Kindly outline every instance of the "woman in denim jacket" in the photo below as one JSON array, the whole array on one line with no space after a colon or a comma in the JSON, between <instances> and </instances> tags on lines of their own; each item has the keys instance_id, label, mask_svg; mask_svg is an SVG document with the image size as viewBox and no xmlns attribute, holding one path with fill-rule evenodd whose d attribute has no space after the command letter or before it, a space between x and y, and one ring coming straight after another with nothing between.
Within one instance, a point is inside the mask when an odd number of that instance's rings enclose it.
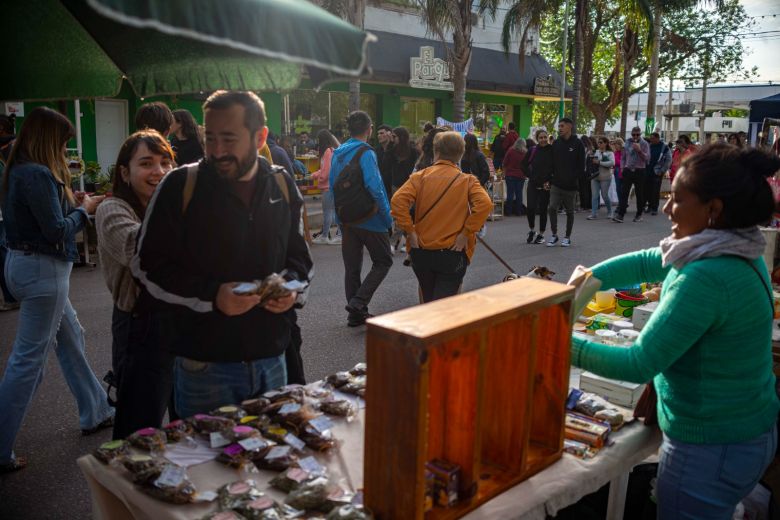
<instances>
[{"instance_id":1,"label":"woman in denim jacket","mask_svg":"<svg viewBox=\"0 0 780 520\"><path fill-rule=\"evenodd\" d=\"M14 441L36 389L43 377L44 364L50 351L53 347L66 380L78 404L80 427L85 435L112 424L114 411L108 404L106 394L85 358L85 343L83 331L68 297L70 272L74 261L79 259L74 237L87 223L88 214L94 212L102 197L90 197L83 194L74 195L70 188L70 177L65 156L65 145L74 134L73 127L66 117L51 109L40 107L31 111L25 121L5 169L2 197L2 207L7 234L8 253L4 269L10 292L21 304L17 333L0 386L0 473L21 469L27 462L13 453Z\"/></svg>"}]
</instances>

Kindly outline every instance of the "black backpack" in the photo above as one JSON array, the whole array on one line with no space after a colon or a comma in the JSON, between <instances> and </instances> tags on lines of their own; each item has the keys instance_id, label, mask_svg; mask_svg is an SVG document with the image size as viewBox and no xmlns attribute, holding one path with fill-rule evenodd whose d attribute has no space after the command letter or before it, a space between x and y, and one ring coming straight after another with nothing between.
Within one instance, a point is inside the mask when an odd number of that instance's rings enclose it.
<instances>
[{"instance_id":1,"label":"black backpack","mask_svg":"<svg viewBox=\"0 0 780 520\"><path fill-rule=\"evenodd\" d=\"M374 199L365 187L362 169L360 165L360 159L365 152L371 149L367 146L363 146L358 150L350 161L339 173L333 185L333 191L336 213L342 224L348 225L361 223L369 219L378 212L378 205Z\"/></svg>"}]
</instances>

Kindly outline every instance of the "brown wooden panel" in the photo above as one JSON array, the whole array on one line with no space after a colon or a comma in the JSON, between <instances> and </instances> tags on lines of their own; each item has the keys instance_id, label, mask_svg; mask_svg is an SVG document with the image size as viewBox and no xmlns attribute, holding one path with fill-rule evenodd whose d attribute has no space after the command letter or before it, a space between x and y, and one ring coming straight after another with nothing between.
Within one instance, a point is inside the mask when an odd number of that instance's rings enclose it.
<instances>
[{"instance_id":1,"label":"brown wooden panel","mask_svg":"<svg viewBox=\"0 0 780 520\"><path fill-rule=\"evenodd\" d=\"M570 300L573 296L574 289L564 284L531 278L522 278L510 282L498 284L493 286L372 318L369 322L378 327L403 333L411 337L431 342L440 343L458 335L466 329L477 330L523 314L528 314L549 306Z\"/></svg>"},{"instance_id":2,"label":"brown wooden panel","mask_svg":"<svg viewBox=\"0 0 780 520\"><path fill-rule=\"evenodd\" d=\"M370 325L367 336L367 363L370 368L366 391L366 399L364 465L364 482L365 502L379 519L422 518L422 504L424 493L424 482L421 468L424 464L425 444L425 412L427 388L427 362L420 350L400 336L394 342L381 339L372 334Z\"/></svg>"},{"instance_id":3,"label":"brown wooden panel","mask_svg":"<svg viewBox=\"0 0 780 520\"><path fill-rule=\"evenodd\" d=\"M534 381L534 390L531 415L532 421L531 444L557 451L562 449L565 406L569 383L571 335L570 331L569 304L552 306L539 314L539 347L536 354Z\"/></svg>"},{"instance_id":4,"label":"brown wooden panel","mask_svg":"<svg viewBox=\"0 0 780 520\"><path fill-rule=\"evenodd\" d=\"M478 459L475 455L477 434L477 401L480 360L480 345L478 333L473 333L456 340L447 342L443 347L445 400L440 420L445 429L443 449L440 457L461 466L460 494L465 497L471 494L471 487L476 481L478 469ZM433 424L436 420L435 410L429 406L429 421Z\"/></svg>"},{"instance_id":5,"label":"brown wooden panel","mask_svg":"<svg viewBox=\"0 0 780 520\"><path fill-rule=\"evenodd\" d=\"M531 357L533 353L533 323L535 319L533 315L526 315L492 326L488 332L488 347L485 356L485 385L482 399L483 413L481 444L482 459L486 463L517 471L521 469L523 450L523 439L527 437L527 419L525 413L526 408L531 399L531 394L529 374L532 366Z\"/></svg>"}]
</instances>

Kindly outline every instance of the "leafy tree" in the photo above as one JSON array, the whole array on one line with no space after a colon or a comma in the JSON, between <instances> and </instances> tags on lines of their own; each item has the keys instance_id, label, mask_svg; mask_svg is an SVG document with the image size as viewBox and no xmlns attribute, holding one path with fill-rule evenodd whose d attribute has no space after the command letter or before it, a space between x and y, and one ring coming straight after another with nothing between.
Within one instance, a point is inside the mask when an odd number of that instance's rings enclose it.
<instances>
[{"instance_id":1,"label":"leafy tree","mask_svg":"<svg viewBox=\"0 0 780 520\"><path fill-rule=\"evenodd\" d=\"M450 74L454 87L453 106L454 118L456 122L463 121L465 109L466 82L471 60L472 48L472 22L475 15L474 9L476 6L478 14L487 15L494 18L500 0L417 0L422 10L422 18L428 30L443 41L447 41L447 35L451 32L452 46L447 46L448 60L450 64Z\"/></svg>"},{"instance_id":2,"label":"leafy tree","mask_svg":"<svg viewBox=\"0 0 780 520\"><path fill-rule=\"evenodd\" d=\"M362 29L364 28L366 4L366 0L320 0L321 6L325 9L348 21L350 23ZM360 83L359 79L351 79L349 82L349 112L360 110Z\"/></svg>"}]
</instances>

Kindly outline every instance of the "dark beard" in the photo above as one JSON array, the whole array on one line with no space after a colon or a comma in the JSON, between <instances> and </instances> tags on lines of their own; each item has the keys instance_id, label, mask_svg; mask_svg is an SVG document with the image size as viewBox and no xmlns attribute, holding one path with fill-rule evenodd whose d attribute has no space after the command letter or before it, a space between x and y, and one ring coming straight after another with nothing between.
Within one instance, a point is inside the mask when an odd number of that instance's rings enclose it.
<instances>
[{"instance_id":1,"label":"dark beard","mask_svg":"<svg viewBox=\"0 0 780 520\"><path fill-rule=\"evenodd\" d=\"M227 180L237 180L241 178L250 171L258 159L257 151L250 151L250 153L241 160L240 160L234 156L228 156L223 158L222 161L229 160L237 164L237 168L235 176L232 174L222 174L217 166L220 161L219 161L212 157L208 159L209 164L212 166L219 176L224 178Z\"/></svg>"}]
</instances>

